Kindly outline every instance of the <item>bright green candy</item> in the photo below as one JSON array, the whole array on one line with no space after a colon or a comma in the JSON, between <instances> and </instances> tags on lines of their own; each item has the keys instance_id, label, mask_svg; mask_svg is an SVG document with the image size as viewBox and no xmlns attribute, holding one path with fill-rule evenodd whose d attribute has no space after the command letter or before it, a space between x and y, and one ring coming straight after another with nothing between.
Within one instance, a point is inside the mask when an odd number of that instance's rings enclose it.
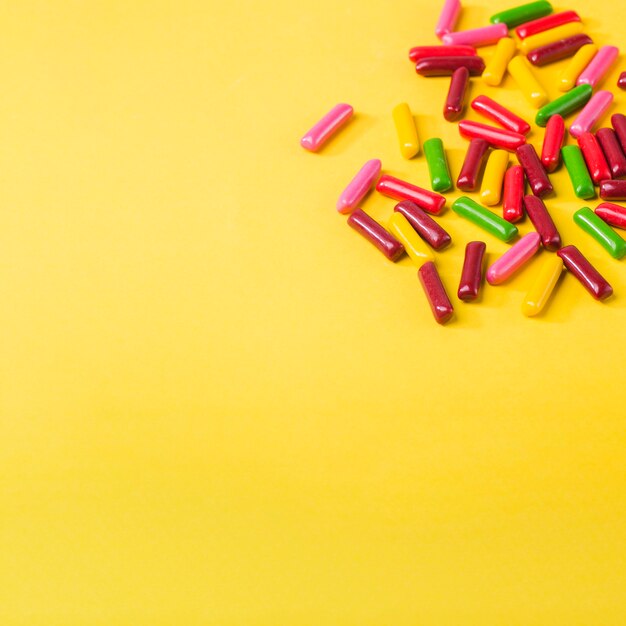
<instances>
[{"instance_id":1,"label":"bright green candy","mask_svg":"<svg viewBox=\"0 0 626 626\"><path fill-rule=\"evenodd\" d=\"M456 200L452 205L452 210L459 215L467 219L499 239L507 242L517 235L518 231L517 227L494 213L483 207L470 198L464 196Z\"/></svg>"},{"instance_id":2,"label":"bright green candy","mask_svg":"<svg viewBox=\"0 0 626 626\"><path fill-rule=\"evenodd\" d=\"M574 214L573 219L582 229L590 235L607 250L613 258L620 259L626 255L626 241L619 235L605 222L588 207L583 207Z\"/></svg>"},{"instance_id":3,"label":"bright green candy","mask_svg":"<svg viewBox=\"0 0 626 626\"><path fill-rule=\"evenodd\" d=\"M492 24L505 23L509 29L530 21L543 17L552 13L553 9L552 5L545 0L539 0L500 12L491 16L490 21Z\"/></svg>"},{"instance_id":4,"label":"bright green candy","mask_svg":"<svg viewBox=\"0 0 626 626\"><path fill-rule=\"evenodd\" d=\"M595 197L595 188L582 154L581 149L576 145L564 146L561 151L565 165L569 175L576 197L583 199L589 199Z\"/></svg>"},{"instance_id":5,"label":"bright green candy","mask_svg":"<svg viewBox=\"0 0 626 626\"><path fill-rule=\"evenodd\" d=\"M432 138L427 140L423 144L423 149L428 165L432 190L439 192L445 192L452 188L452 182L442 140L438 138Z\"/></svg>"},{"instance_id":6,"label":"bright green candy","mask_svg":"<svg viewBox=\"0 0 626 626\"><path fill-rule=\"evenodd\" d=\"M574 88L562 96L542 107L537 113L535 122L539 126L544 127L552 115L559 114L564 117L581 108L590 100L593 89L591 85L584 84Z\"/></svg>"}]
</instances>

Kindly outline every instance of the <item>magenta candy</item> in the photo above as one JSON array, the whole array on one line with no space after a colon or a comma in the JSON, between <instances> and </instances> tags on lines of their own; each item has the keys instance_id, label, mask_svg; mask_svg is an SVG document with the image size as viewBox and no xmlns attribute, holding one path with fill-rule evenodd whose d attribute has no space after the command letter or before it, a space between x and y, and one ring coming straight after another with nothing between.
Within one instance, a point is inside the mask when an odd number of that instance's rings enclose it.
<instances>
[{"instance_id":1,"label":"magenta candy","mask_svg":"<svg viewBox=\"0 0 626 626\"><path fill-rule=\"evenodd\" d=\"M535 66L542 66L559 61L572 56L583 46L593 43L592 39L586 35L582 34L578 34L573 36L535 49L529 52L527 56L528 60Z\"/></svg>"},{"instance_id":2,"label":"magenta candy","mask_svg":"<svg viewBox=\"0 0 626 626\"><path fill-rule=\"evenodd\" d=\"M549 250L554 251L560 248L561 244L561 240L560 235L543 201L539 197L527 194L524 198L524 203L526 211L535 229L540 236L543 246Z\"/></svg>"},{"instance_id":3,"label":"magenta candy","mask_svg":"<svg viewBox=\"0 0 626 626\"><path fill-rule=\"evenodd\" d=\"M353 107L347 104L338 104L310 129L302 138L300 143L302 147L310 151L314 152L318 150L343 126L349 121L353 114Z\"/></svg>"},{"instance_id":4,"label":"magenta candy","mask_svg":"<svg viewBox=\"0 0 626 626\"><path fill-rule=\"evenodd\" d=\"M469 144L461 171L457 180L457 188L463 191L475 191L478 187L480 177L485 160L489 150L489 143L483 139L472 139Z\"/></svg>"},{"instance_id":5,"label":"magenta candy","mask_svg":"<svg viewBox=\"0 0 626 626\"><path fill-rule=\"evenodd\" d=\"M337 204L337 210L341 213L348 213L358 206L361 201L370 190L374 184L381 171L381 161L376 158L365 163L360 170L342 193Z\"/></svg>"},{"instance_id":6,"label":"magenta candy","mask_svg":"<svg viewBox=\"0 0 626 626\"><path fill-rule=\"evenodd\" d=\"M523 168L529 183L532 193L537 196L542 197L552 192L553 188L545 169L539 158L533 145L531 144L526 144L521 146L515 151L520 164Z\"/></svg>"},{"instance_id":7,"label":"magenta candy","mask_svg":"<svg viewBox=\"0 0 626 626\"><path fill-rule=\"evenodd\" d=\"M462 114L470 76L469 70L465 67L459 67L452 75L449 89L444 108L444 118L448 121L453 121L459 118Z\"/></svg>"},{"instance_id":8,"label":"magenta candy","mask_svg":"<svg viewBox=\"0 0 626 626\"><path fill-rule=\"evenodd\" d=\"M570 273L575 276L593 297L597 300L604 300L612 295L613 289L606 279L602 276L575 246L569 245L558 250L557 255L562 259L565 266Z\"/></svg>"},{"instance_id":9,"label":"magenta candy","mask_svg":"<svg viewBox=\"0 0 626 626\"><path fill-rule=\"evenodd\" d=\"M418 271L418 276L436 321L440 324L445 324L453 315L453 307L448 297L441 279L433 262L430 261L423 264Z\"/></svg>"},{"instance_id":10,"label":"magenta candy","mask_svg":"<svg viewBox=\"0 0 626 626\"><path fill-rule=\"evenodd\" d=\"M436 250L441 250L451 243L451 236L434 220L414 203L409 201L403 201L395 206L394 211L403 214L414 229L430 246Z\"/></svg>"},{"instance_id":11,"label":"magenta candy","mask_svg":"<svg viewBox=\"0 0 626 626\"><path fill-rule=\"evenodd\" d=\"M532 232L525 235L510 248L490 266L486 274L487 280L491 285L498 285L505 281L524 265L539 250L541 243L541 238L537 232Z\"/></svg>"},{"instance_id":12,"label":"magenta candy","mask_svg":"<svg viewBox=\"0 0 626 626\"><path fill-rule=\"evenodd\" d=\"M457 295L460 300L467 302L474 300L478 297L482 281L482 273L484 256L486 248L486 244L481 241L473 241L466 244L463 268Z\"/></svg>"},{"instance_id":13,"label":"magenta candy","mask_svg":"<svg viewBox=\"0 0 626 626\"><path fill-rule=\"evenodd\" d=\"M484 60L478 56L438 56L423 58L417 62L415 68L417 73L425 77L451 76L459 67L466 67L469 71L471 76L481 76L485 68Z\"/></svg>"},{"instance_id":14,"label":"magenta candy","mask_svg":"<svg viewBox=\"0 0 626 626\"><path fill-rule=\"evenodd\" d=\"M435 28L435 34L440 39L447 34L453 31L458 20L462 8L460 0L445 0L442 10Z\"/></svg>"},{"instance_id":15,"label":"magenta candy","mask_svg":"<svg viewBox=\"0 0 626 626\"><path fill-rule=\"evenodd\" d=\"M473 29L453 32L443 35L442 40L445 45L471 45L475 47L490 45L495 43L500 39L508 36L508 29L506 24L502 23Z\"/></svg>"},{"instance_id":16,"label":"magenta candy","mask_svg":"<svg viewBox=\"0 0 626 626\"><path fill-rule=\"evenodd\" d=\"M603 46L597 53L587 67L582 72L577 80L577 85L588 84L594 87L598 84L609 70L619 55L619 49L614 46Z\"/></svg>"},{"instance_id":17,"label":"magenta candy","mask_svg":"<svg viewBox=\"0 0 626 626\"><path fill-rule=\"evenodd\" d=\"M600 90L594 94L579 114L570 127L570 132L574 138L578 138L582 133L591 131L595 125L608 109L613 101L613 94L605 90Z\"/></svg>"},{"instance_id":18,"label":"magenta candy","mask_svg":"<svg viewBox=\"0 0 626 626\"><path fill-rule=\"evenodd\" d=\"M530 124L498 103L486 96L480 95L473 100L471 104L472 109L492 120L509 130L522 135L526 135L530 130Z\"/></svg>"},{"instance_id":19,"label":"magenta candy","mask_svg":"<svg viewBox=\"0 0 626 626\"><path fill-rule=\"evenodd\" d=\"M617 178L626 175L626 156L623 151L615 131L611 128L602 128L597 131L596 136L608 163L613 177Z\"/></svg>"},{"instance_id":20,"label":"magenta candy","mask_svg":"<svg viewBox=\"0 0 626 626\"><path fill-rule=\"evenodd\" d=\"M396 261L401 257L404 252L404 246L398 241L386 230L372 218L361 209L356 209L350 216L347 221L349 225L382 252L390 261Z\"/></svg>"}]
</instances>

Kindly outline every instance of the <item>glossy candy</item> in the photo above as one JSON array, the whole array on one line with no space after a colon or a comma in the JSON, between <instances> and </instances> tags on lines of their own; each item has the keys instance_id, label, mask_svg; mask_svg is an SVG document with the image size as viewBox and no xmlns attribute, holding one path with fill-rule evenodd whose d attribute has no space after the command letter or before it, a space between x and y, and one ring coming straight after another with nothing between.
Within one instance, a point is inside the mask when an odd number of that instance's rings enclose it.
<instances>
[{"instance_id":1,"label":"glossy candy","mask_svg":"<svg viewBox=\"0 0 626 626\"><path fill-rule=\"evenodd\" d=\"M600 203L594 212L609 225L622 229L626 229L626 207L621 206L610 202Z\"/></svg>"},{"instance_id":2,"label":"glossy candy","mask_svg":"<svg viewBox=\"0 0 626 626\"><path fill-rule=\"evenodd\" d=\"M604 221L588 207L584 207L575 212L573 218L575 223L591 236L601 245L606 249L613 258L620 259L626 254L626 241L619 235Z\"/></svg>"},{"instance_id":3,"label":"glossy candy","mask_svg":"<svg viewBox=\"0 0 626 626\"><path fill-rule=\"evenodd\" d=\"M559 115L555 115L550 118L547 124L542 147L541 162L548 173L552 172L556 170L560 163L561 159L561 148L564 142L565 136L565 126L563 118Z\"/></svg>"},{"instance_id":4,"label":"glossy candy","mask_svg":"<svg viewBox=\"0 0 626 626\"><path fill-rule=\"evenodd\" d=\"M337 204L337 210L341 213L345 214L351 212L361 201L373 186L381 171L381 160L374 159L366 162L342 193Z\"/></svg>"},{"instance_id":5,"label":"glossy candy","mask_svg":"<svg viewBox=\"0 0 626 626\"><path fill-rule=\"evenodd\" d=\"M535 122L539 126L545 126L552 115L558 114L565 118L571 113L585 106L591 100L593 89L590 85L582 85L576 87L567 93L542 107L537 113Z\"/></svg>"},{"instance_id":6,"label":"glossy candy","mask_svg":"<svg viewBox=\"0 0 626 626\"><path fill-rule=\"evenodd\" d=\"M581 150L591 178L595 184L599 184L603 180L611 179L611 172L604 154L596 137L593 133L587 132L579 136L578 140L578 144Z\"/></svg>"},{"instance_id":7,"label":"glossy candy","mask_svg":"<svg viewBox=\"0 0 626 626\"><path fill-rule=\"evenodd\" d=\"M412 113L407 103L400 103L393 109L392 114L398 138L401 154L406 159L410 159L419 154L420 149L420 145L414 118Z\"/></svg>"},{"instance_id":8,"label":"glossy candy","mask_svg":"<svg viewBox=\"0 0 626 626\"><path fill-rule=\"evenodd\" d=\"M413 202L423 209L433 214L438 214L443 210L446 201L445 197L433 192L419 187L389 175L382 175L378 182L376 188L379 193L397 200L408 200Z\"/></svg>"},{"instance_id":9,"label":"glossy candy","mask_svg":"<svg viewBox=\"0 0 626 626\"><path fill-rule=\"evenodd\" d=\"M405 216L399 212L393 212L389 221L389 231L403 246L408 255L416 266L419 267L425 262L434 260L432 253L418 234L413 228Z\"/></svg>"},{"instance_id":10,"label":"glossy candy","mask_svg":"<svg viewBox=\"0 0 626 626\"><path fill-rule=\"evenodd\" d=\"M424 152L428 165L432 190L439 192L445 192L452 188L452 182L444 148L442 141L438 138L431 138L424 142Z\"/></svg>"},{"instance_id":11,"label":"glossy candy","mask_svg":"<svg viewBox=\"0 0 626 626\"><path fill-rule=\"evenodd\" d=\"M561 247L561 240L560 235L543 201L536 196L530 195L524 196L524 205L527 213L535 229L540 236L543 246L548 250L554 251Z\"/></svg>"},{"instance_id":12,"label":"glossy candy","mask_svg":"<svg viewBox=\"0 0 626 626\"><path fill-rule=\"evenodd\" d=\"M490 45L495 43L500 39L508 36L508 27L504 24L494 24L494 25L462 31L451 32L443 36L442 40L445 45L471 45L475 47Z\"/></svg>"},{"instance_id":13,"label":"glossy candy","mask_svg":"<svg viewBox=\"0 0 626 626\"><path fill-rule=\"evenodd\" d=\"M417 46L410 49L409 54L409 59L414 63L415 63L424 58L443 56L447 57L452 56L477 56L477 50L472 46L465 45L453 46L448 46L438 45L436 46Z\"/></svg>"},{"instance_id":14,"label":"glossy candy","mask_svg":"<svg viewBox=\"0 0 626 626\"><path fill-rule=\"evenodd\" d=\"M526 144L516 149L516 154L520 164L523 168L529 183L532 193L537 196L542 197L552 192L553 188L545 169L532 144Z\"/></svg>"},{"instance_id":15,"label":"glossy candy","mask_svg":"<svg viewBox=\"0 0 626 626\"><path fill-rule=\"evenodd\" d=\"M617 178L626 175L626 156L623 151L621 145L615 132L612 128L601 128L596 132L596 137L605 156L613 177Z\"/></svg>"},{"instance_id":16,"label":"glossy candy","mask_svg":"<svg viewBox=\"0 0 626 626\"><path fill-rule=\"evenodd\" d=\"M460 0L445 0L442 10L435 28L435 33L437 37L441 39L445 35L453 31L458 20L462 8Z\"/></svg>"},{"instance_id":17,"label":"glossy candy","mask_svg":"<svg viewBox=\"0 0 626 626\"><path fill-rule=\"evenodd\" d=\"M349 121L353 114L353 107L347 104L338 104L311 128L302 138L300 142L302 147L310 151L314 152L318 150L343 126Z\"/></svg>"},{"instance_id":18,"label":"glossy candy","mask_svg":"<svg viewBox=\"0 0 626 626\"><path fill-rule=\"evenodd\" d=\"M595 88L609 70L616 60L619 54L619 49L614 46L603 46L597 53L592 60L580 75L577 81L577 85L584 84L588 84Z\"/></svg>"},{"instance_id":19,"label":"glossy candy","mask_svg":"<svg viewBox=\"0 0 626 626\"><path fill-rule=\"evenodd\" d=\"M487 206L493 206L498 204L501 198L504 176L508 165L509 155L507 151L503 150L494 150L489 157L484 173L480 195L481 202Z\"/></svg>"},{"instance_id":20,"label":"glossy candy","mask_svg":"<svg viewBox=\"0 0 626 626\"><path fill-rule=\"evenodd\" d=\"M526 296L522 305L522 313L528 317L536 316L542 311L550 297L561 275L563 268L563 261L558 255L548 255L545 259L536 275L534 280Z\"/></svg>"},{"instance_id":21,"label":"glossy candy","mask_svg":"<svg viewBox=\"0 0 626 626\"><path fill-rule=\"evenodd\" d=\"M409 201L404 201L394 206L394 211L398 212L403 214L420 237L435 250L441 250L451 243L451 238L449 234L425 212L414 203Z\"/></svg>"},{"instance_id":22,"label":"glossy candy","mask_svg":"<svg viewBox=\"0 0 626 626\"><path fill-rule=\"evenodd\" d=\"M600 183L600 196L602 199L615 200L626 200L626 180L605 180Z\"/></svg>"},{"instance_id":23,"label":"glossy candy","mask_svg":"<svg viewBox=\"0 0 626 626\"><path fill-rule=\"evenodd\" d=\"M513 28L530 21L535 20L550 14L553 10L552 5L545 0L538 0L506 10L491 16L490 22L495 24L500 23L505 23L508 28Z\"/></svg>"},{"instance_id":24,"label":"glossy candy","mask_svg":"<svg viewBox=\"0 0 626 626\"><path fill-rule=\"evenodd\" d=\"M470 73L466 67L459 67L452 75L448 92L444 107L444 118L448 121L453 121L459 118L462 114L469 82Z\"/></svg>"},{"instance_id":25,"label":"glossy candy","mask_svg":"<svg viewBox=\"0 0 626 626\"><path fill-rule=\"evenodd\" d=\"M522 24L515 29L517 34L520 39L524 39L528 37L572 22L581 21L579 15L574 11L563 11L565 12L555 13L551 15Z\"/></svg>"},{"instance_id":26,"label":"glossy candy","mask_svg":"<svg viewBox=\"0 0 626 626\"><path fill-rule=\"evenodd\" d=\"M591 177L579 146L575 145L569 145L562 148L563 159L570 178L575 195L579 198L584 199L589 199L595 197L595 188Z\"/></svg>"},{"instance_id":27,"label":"glossy candy","mask_svg":"<svg viewBox=\"0 0 626 626\"><path fill-rule=\"evenodd\" d=\"M593 44L588 44L581 47L572 58L561 74L558 85L559 90L564 92L568 91L574 87L580 75L594 57L597 52L597 47Z\"/></svg>"},{"instance_id":28,"label":"glossy candy","mask_svg":"<svg viewBox=\"0 0 626 626\"><path fill-rule=\"evenodd\" d=\"M461 67L466 67L469 71L471 76L480 76L483 72L485 67L484 60L478 56L440 56L423 58L416 63L416 72L421 75L426 77L451 76L455 70Z\"/></svg>"},{"instance_id":29,"label":"glossy candy","mask_svg":"<svg viewBox=\"0 0 626 626\"><path fill-rule=\"evenodd\" d=\"M479 241L471 241L466 245L465 254L461 277L457 294L458 298L465 302L469 302L477 298L481 287L484 256L486 248L485 242Z\"/></svg>"},{"instance_id":30,"label":"glossy candy","mask_svg":"<svg viewBox=\"0 0 626 626\"><path fill-rule=\"evenodd\" d=\"M401 257L404 252L404 248L401 243L372 218L361 209L356 209L349 217L347 221L348 224L377 248L391 261L396 261Z\"/></svg>"},{"instance_id":31,"label":"glossy candy","mask_svg":"<svg viewBox=\"0 0 626 626\"><path fill-rule=\"evenodd\" d=\"M520 146L524 144L526 140L523 135L505 129L499 128L468 120L462 120L458 125L461 136L467 139L482 138L495 147L503 148L512 151L516 150Z\"/></svg>"},{"instance_id":32,"label":"glossy candy","mask_svg":"<svg viewBox=\"0 0 626 626\"><path fill-rule=\"evenodd\" d=\"M556 254L563 260L564 264L568 271L576 277L595 299L600 300L604 300L612 295L613 291L612 287L606 280L590 263L574 245L562 247Z\"/></svg>"},{"instance_id":33,"label":"glossy candy","mask_svg":"<svg viewBox=\"0 0 626 626\"><path fill-rule=\"evenodd\" d=\"M504 241L508 241L514 238L518 232L517 228L512 224L485 208L481 206L473 200L467 197L460 197L453 203L452 208L455 213L467 219L494 236Z\"/></svg>"},{"instance_id":34,"label":"glossy candy","mask_svg":"<svg viewBox=\"0 0 626 626\"><path fill-rule=\"evenodd\" d=\"M524 176L523 168L519 165L513 165L507 170L504 180L503 203L503 218L509 222L518 222L523 216Z\"/></svg>"},{"instance_id":35,"label":"glossy candy","mask_svg":"<svg viewBox=\"0 0 626 626\"><path fill-rule=\"evenodd\" d=\"M581 22L571 22L539 33L525 38L521 41L519 47L522 52L527 54L531 51L542 47L547 46L568 38L572 37L581 33L583 29Z\"/></svg>"},{"instance_id":36,"label":"glossy candy","mask_svg":"<svg viewBox=\"0 0 626 626\"><path fill-rule=\"evenodd\" d=\"M453 307L448 297L441 279L433 262L427 262L421 266L418 272L418 276L436 321L440 324L444 324L452 318L454 312Z\"/></svg>"},{"instance_id":37,"label":"glossy candy","mask_svg":"<svg viewBox=\"0 0 626 626\"><path fill-rule=\"evenodd\" d=\"M540 235L534 231L525 235L493 263L488 269L486 274L487 280L491 285L498 285L505 281L517 271L539 250L541 243Z\"/></svg>"},{"instance_id":38,"label":"glossy candy","mask_svg":"<svg viewBox=\"0 0 626 626\"><path fill-rule=\"evenodd\" d=\"M626 153L626 117L622 114L617 113L611 116L611 123L615 131L621 146Z\"/></svg>"},{"instance_id":39,"label":"glossy candy","mask_svg":"<svg viewBox=\"0 0 626 626\"><path fill-rule=\"evenodd\" d=\"M547 94L534 75L526 59L521 56L515 56L509 63L508 70L519 88L531 106L538 108L543 106L548 100Z\"/></svg>"},{"instance_id":40,"label":"glossy candy","mask_svg":"<svg viewBox=\"0 0 626 626\"><path fill-rule=\"evenodd\" d=\"M501 125L508 130L525 136L530 130L530 125L524 120L487 96L481 95L473 100L471 104L472 109Z\"/></svg>"},{"instance_id":41,"label":"glossy candy","mask_svg":"<svg viewBox=\"0 0 626 626\"><path fill-rule=\"evenodd\" d=\"M575 120L570 127L570 132L576 139L583 133L591 130L608 109L613 101L613 93L606 91L599 91L594 94ZM586 87L591 88L589 85L581 85L580 87Z\"/></svg>"},{"instance_id":42,"label":"glossy candy","mask_svg":"<svg viewBox=\"0 0 626 626\"><path fill-rule=\"evenodd\" d=\"M540 67L571 57L582 47L593 43L592 39L586 35L582 34L578 34L532 50L528 53L527 57L531 64Z\"/></svg>"},{"instance_id":43,"label":"glossy candy","mask_svg":"<svg viewBox=\"0 0 626 626\"><path fill-rule=\"evenodd\" d=\"M482 168L489 150L489 143L483 139L472 139L469 144L461 170L456 184L457 188L463 191L474 191L477 189Z\"/></svg>"},{"instance_id":44,"label":"glossy candy","mask_svg":"<svg viewBox=\"0 0 626 626\"><path fill-rule=\"evenodd\" d=\"M487 85L494 86L498 86L502 81L509 62L514 57L517 47L515 41L509 37L504 37L498 41L495 51L488 62L482 75L482 79Z\"/></svg>"},{"instance_id":45,"label":"glossy candy","mask_svg":"<svg viewBox=\"0 0 626 626\"><path fill-rule=\"evenodd\" d=\"M626 89L626 71L625 71L620 74L620 75L618 79L617 86L621 89Z\"/></svg>"}]
</instances>

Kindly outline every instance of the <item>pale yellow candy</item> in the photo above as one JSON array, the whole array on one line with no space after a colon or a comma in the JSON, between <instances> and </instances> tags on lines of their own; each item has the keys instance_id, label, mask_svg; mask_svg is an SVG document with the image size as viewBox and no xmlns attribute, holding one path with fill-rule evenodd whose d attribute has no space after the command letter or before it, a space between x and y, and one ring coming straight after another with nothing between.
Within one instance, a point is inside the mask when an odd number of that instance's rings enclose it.
<instances>
[{"instance_id":1,"label":"pale yellow candy","mask_svg":"<svg viewBox=\"0 0 626 626\"><path fill-rule=\"evenodd\" d=\"M582 22L571 22L536 34L526 38L521 41L519 46L520 50L526 54L532 50L558 41L583 32L583 26Z\"/></svg>"},{"instance_id":2,"label":"pale yellow candy","mask_svg":"<svg viewBox=\"0 0 626 626\"><path fill-rule=\"evenodd\" d=\"M558 90L565 92L571 90L576 84L577 79L593 58L597 52L597 47L593 44L588 44L581 47L572 58L563 71L558 82Z\"/></svg>"},{"instance_id":3,"label":"pale yellow candy","mask_svg":"<svg viewBox=\"0 0 626 626\"><path fill-rule=\"evenodd\" d=\"M480 195L481 202L487 206L496 206L500 201L502 193L503 182L509 159L509 153L505 150L494 150L490 155L484 172Z\"/></svg>"},{"instance_id":4,"label":"pale yellow candy","mask_svg":"<svg viewBox=\"0 0 626 626\"><path fill-rule=\"evenodd\" d=\"M389 223L389 230L403 245L408 255L416 266L420 267L425 263L429 261L435 261L431 251L413 228L404 215L398 212L394 212L391 217Z\"/></svg>"},{"instance_id":5,"label":"pale yellow candy","mask_svg":"<svg viewBox=\"0 0 626 626\"><path fill-rule=\"evenodd\" d=\"M411 159L419 153L420 149L420 145L414 118L408 104L406 103L401 103L394 108L392 113L402 156L406 159Z\"/></svg>"},{"instance_id":6,"label":"pale yellow candy","mask_svg":"<svg viewBox=\"0 0 626 626\"><path fill-rule=\"evenodd\" d=\"M534 281L529 290L522 305L522 311L525 316L530 317L537 315L541 312L548 300L561 274L563 267L563 263L560 257L555 254L549 254L539 269Z\"/></svg>"},{"instance_id":7,"label":"pale yellow candy","mask_svg":"<svg viewBox=\"0 0 626 626\"><path fill-rule=\"evenodd\" d=\"M516 44L514 40L507 37L499 40L492 57L487 64L481 78L487 85L494 86L498 86L502 81L508 64L515 54L516 50Z\"/></svg>"},{"instance_id":8,"label":"pale yellow candy","mask_svg":"<svg viewBox=\"0 0 626 626\"><path fill-rule=\"evenodd\" d=\"M548 95L539 83L530 68L529 64L525 58L521 56L516 56L508 63L508 70L522 92L530 104L535 108L539 108L548 102Z\"/></svg>"}]
</instances>

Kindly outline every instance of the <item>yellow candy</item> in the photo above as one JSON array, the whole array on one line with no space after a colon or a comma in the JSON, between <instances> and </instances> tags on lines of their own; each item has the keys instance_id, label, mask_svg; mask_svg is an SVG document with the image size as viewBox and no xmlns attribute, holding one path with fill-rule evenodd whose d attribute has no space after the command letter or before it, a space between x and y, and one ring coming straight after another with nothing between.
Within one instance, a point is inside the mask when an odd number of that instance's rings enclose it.
<instances>
[{"instance_id":1,"label":"yellow candy","mask_svg":"<svg viewBox=\"0 0 626 626\"><path fill-rule=\"evenodd\" d=\"M535 49L558 41L572 36L581 33L583 29L583 22L571 22L533 35L521 41L519 47L522 52L527 53Z\"/></svg>"},{"instance_id":2,"label":"yellow candy","mask_svg":"<svg viewBox=\"0 0 626 626\"><path fill-rule=\"evenodd\" d=\"M486 66L482 76L483 81L488 85L493 86L497 86L501 83L507 68L508 64L515 54L516 50L516 45L514 40L507 37L499 40L494 53Z\"/></svg>"},{"instance_id":3,"label":"yellow candy","mask_svg":"<svg viewBox=\"0 0 626 626\"><path fill-rule=\"evenodd\" d=\"M414 119L411 111L407 103L402 103L393 108L393 117L396 128L402 156L406 159L410 159L418 154L420 150L420 146Z\"/></svg>"},{"instance_id":4,"label":"yellow candy","mask_svg":"<svg viewBox=\"0 0 626 626\"><path fill-rule=\"evenodd\" d=\"M548 300L561 274L563 267L563 263L560 257L554 254L550 254L545 260L539 270L532 285L531 286L522 305L522 311L525 316L530 317L537 315L541 312Z\"/></svg>"},{"instance_id":5,"label":"yellow candy","mask_svg":"<svg viewBox=\"0 0 626 626\"><path fill-rule=\"evenodd\" d=\"M597 52L597 47L592 44L588 44L581 47L571 59L561 75L558 84L558 90L565 92L571 90L576 84L577 79L593 58Z\"/></svg>"},{"instance_id":6,"label":"yellow candy","mask_svg":"<svg viewBox=\"0 0 626 626\"><path fill-rule=\"evenodd\" d=\"M495 150L491 153L484 171L480 195L481 201L485 206L493 206L499 204L501 197L504 177L509 161L509 156L507 150Z\"/></svg>"},{"instance_id":7,"label":"yellow candy","mask_svg":"<svg viewBox=\"0 0 626 626\"><path fill-rule=\"evenodd\" d=\"M548 97L545 91L534 76L526 59L520 56L516 56L508 63L508 70L522 92L530 104L535 108L539 108L548 102Z\"/></svg>"},{"instance_id":8,"label":"yellow candy","mask_svg":"<svg viewBox=\"0 0 626 626\"><path fill-rule=\"evenodd\" d=\"M389 230L403 245L407 253L416 266L419 267L429 261L435 261L430 250L410 224L404 215L398 212L394 212L391 217L389 223Z\"/></svg>"}]
</instances>

